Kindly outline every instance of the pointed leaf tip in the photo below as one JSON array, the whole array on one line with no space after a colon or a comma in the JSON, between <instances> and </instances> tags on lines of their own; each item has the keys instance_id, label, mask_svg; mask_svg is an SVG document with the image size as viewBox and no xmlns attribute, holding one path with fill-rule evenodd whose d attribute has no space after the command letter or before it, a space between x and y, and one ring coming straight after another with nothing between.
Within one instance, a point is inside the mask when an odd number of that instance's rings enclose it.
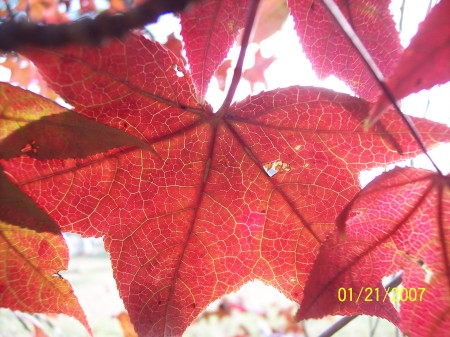
<instances>
[{"instance_id":1,"label":"pointed leaf tip","mask_svg":"<svg viewBox=\"0 0 450 337\"><path fill-rule=\"evenodd\" d=\"M417 33L411 40L410 44L404 51L399 60L395 69L385 83L395 98L399 100L413 93L419 92L420 90L429 89L436 85L447 83L450 79L450 0L443 0L436 4L433 8L430 13L420 25ZM367 123L368 127L372 126L391 104L390 100L382 93L370 111Z\"/></svg>"},{"instance_id":2,"label":"pointed leaf tip","mask_svg":"<svg viewBox=\"0 0 450 337\"><path fill-rule=\"evenodd\" d=\"M68 249L64 239L61 234L39 232L0 221L0 307L31 313L64 314L73 317L82 323L92 337L92 333L84 313L77 299L69 282L59 275L59 271L68 269Z\"/></svg>"}]
</instances>

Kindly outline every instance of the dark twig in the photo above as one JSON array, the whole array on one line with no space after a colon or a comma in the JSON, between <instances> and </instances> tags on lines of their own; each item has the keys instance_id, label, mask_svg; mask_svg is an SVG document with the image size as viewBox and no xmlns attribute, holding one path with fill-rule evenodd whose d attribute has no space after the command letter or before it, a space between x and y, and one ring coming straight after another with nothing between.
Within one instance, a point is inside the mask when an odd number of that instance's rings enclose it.
<instances>
[{"instance_id":1,"label":"dark twig","mask_svg":"<svg viewBox=\"0 0 450 337\"><path fill-rule=\"evenodd\" d=\"M403 0L402 2L401 9L400 7L401 14L399 22L399 31L401 32L403 29L404 11L405 9L405 4L406 0Z\"/></svg>"},{"instance_id":2,"label":"dark twig","mask_svg":"<svg viewBox=\"0 0 450 337\"><path fill-rule=\"evenodd\" d=\"M249 9L242 39L240 52L236 66L234 70L233 77L226 97L221 107L218 112L218 114L223 114L230 105L238 85L241 78L244 59L249 42L252 30L260 0L252 0Z\"/></svg>"},{"instance_id":3,"label":"dark twig","mask_svg":"<svg viewBox=\"0 0 450 337\"><path fill-rule=\"evenodd\" d=\"M322 0L328 10L344 33L345 35L356 50L381 89L383 93L393 105L395 109L408 128L412 136L419 146L422 151L428 158L438 174L443 175L442 173L429 154L422 140L411 119L402 112L395 97L385 83L383 75L367 50L338 7L333 0Z\"/></svg>"},{"instance_id":4,"label":"dark twig","mask_svg":"<svg viewBox=\"0 0 450 337\"><path fill-rule=\"evenodd\" d=\"M356 315L354 316L347 316L342 318L329 327L328 329L318 336L319 337L330 337L335 333L341 329L346 325L360 315ZM391 290L394 288L399 286L402 282L402 273L400 272L392 278L390 282L384 286L386 290Z\"/></svg>"},{"instance_id":5,"label":"dark twig","mask_svg":"<svg viewBox=\"0 0 450 337\"><path fill-rule=\"evenodd\" d=\"M125 13L112 15L108 14L101 14L94 18L83 18L74 22L55 25L44 25L33 23L26 21L15 22L14 20L0 24L0 50L6 51L17 50L26 46L55 47L70 43L85 44L99 44L107 38L120 37L124 36L130 29L141 27L148 23L155 22L159 16L171 12L178 12L184 10L188 5L197 0L148 0L141 5L136 7Z\"/></svg>"}]
</instances>

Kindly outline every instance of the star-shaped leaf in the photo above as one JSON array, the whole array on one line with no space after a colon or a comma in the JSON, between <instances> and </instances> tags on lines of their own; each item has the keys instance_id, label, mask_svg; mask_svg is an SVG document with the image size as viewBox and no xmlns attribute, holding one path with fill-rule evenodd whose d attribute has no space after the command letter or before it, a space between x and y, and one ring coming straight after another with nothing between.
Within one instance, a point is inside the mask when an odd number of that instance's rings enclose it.
<instances>
[{"instance_id":1,"label":"star-shaped leaf","mask_svg":"<svg viewBox=\"0 0 450 337\"><path fill-rule=\"evenodd\" d=\"M179 59L159 45L137 35L132 35L125 42L113 41L103 48L71 47L52 51L28 50L25 54L36 63L53 89L83 114L99 122L120 128L121 122L128 125L126 130L155 148L157 155L148 150L135 148L117 149L81 159L38 161L26 156L2 162L5 168L31 197L56 220L62 228L88 235L104 235L106 246L110 253L119 290L139 336L177 336L212 301L256 278L276 287L290 298L299 301L303 298L303 288L321 243L334 227L334 219L359 190L358 171L418 154L420 150L395 114L390 112L369 132L364 132L363 121L371 105L360 99L324 89L308 87L293 87L262 93L214 113L209 106L199 104L192 80ZM450 131L446 126L416 118L417 126L428 146L449 139Z\"/></svg>"}]
</instances>

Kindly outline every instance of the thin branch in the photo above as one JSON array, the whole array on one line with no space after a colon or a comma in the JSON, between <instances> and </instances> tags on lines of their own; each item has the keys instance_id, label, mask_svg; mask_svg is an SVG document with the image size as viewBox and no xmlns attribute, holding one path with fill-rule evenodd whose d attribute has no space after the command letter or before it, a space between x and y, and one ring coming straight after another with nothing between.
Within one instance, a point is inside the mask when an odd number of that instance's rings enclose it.
<instances>
[{"instance_id":1,"label":"thin branch","mask_svg":"<svg viewBox=\"0 0 450 337\"><path fill-rule=\"evenodd\" d=\"M101 14L94 18L82 18L71 23L42 25L22 20L18 22L13 20L0 24L0 50L7 51L18 50L26 46L55 47L70 43L85 44L99 44L107 38L122 37L130 30L155 21L162 15L171 12L178 12L183 10L191 3L198 0L147 0L147 1L125 13L115 14Z\"/></svg>"},{"instance_id":2,"label":"thin branch","mask_svg":"<svg viewBox=\"0 0 450 337\"><path fill-rule=\"evenodd\" d=\"M399 22L399 31L401 32L403 29L404 11L405 9L405 4L406 0L403 0L401 5L400 12L401 10L401 14Z\"/></svg>"},{"instance_id":3,"label":"thin branch","mask_svg":"<svg viewBox=\"0 0 450 337\"><path fill-rule=\"evenodd\" d=\"M428 158L438 174L444 176L429 154L420 136L411 119L402 112L395 97L385 83L384 78L380 70L363 44L338 7L333 0L323 0L323 2L330 13L358 53L384 94L393 105L395 109L408 128L412 136L419 146L422 151Z\"/></svg>"},{"instance_id":4,"label":"thin branch","mask_svg":"<svg viewBox=\"0 0 450 337\"><path fill-rule=\"evenodd\" d=\"M342 318L329 327L328 329L318 336L319 337L330 337L345 326L357 317L360 315L356 315L354 316L347 316ZM384 286L386 290L391 290L394 288L399 286L402 282L402 273L400 272L392 278L390 282Z\"/></svg>"},{"instance_id":5,"label":"thin branch","mask_svg":"<svg viewBox=\"0 0 450 337\"><path fill-rule=\"evenodd\" d=\"M241 43L241 47L240 52L236 66L234 70L233 77L228 91L225 99L217 114L219 115L223 114L230 105L238 85L241 78L244 59L249 42L252 30L260 0L252 0L250 6L248 13L243 35Z\"/></svg>"}]
</instances>

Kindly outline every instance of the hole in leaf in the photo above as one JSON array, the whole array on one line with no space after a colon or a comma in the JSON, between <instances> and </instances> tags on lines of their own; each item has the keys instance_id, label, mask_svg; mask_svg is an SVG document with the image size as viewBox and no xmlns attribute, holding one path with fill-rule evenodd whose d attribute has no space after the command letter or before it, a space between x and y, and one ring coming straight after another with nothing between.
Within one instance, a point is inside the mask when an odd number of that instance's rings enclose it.
<instances>
[{"instance_id":1,"label":"hole in leaf","mask_svg":"<svg viewBox=\"0 0 450 337\"><path fill-rule=\"evenodd\" d=\"M268 175L272 177L274 175L279 172L288 172L292 169L290 165L291 164L286 163L281 160L275 160L275 161L264 163L263 167Z\"/></svg>"},{"instance_id":2,"label":"hole in leaf","mask_svg":"<svg viewBox=\"0 0 450 337\"><path fill-rule=\"evenodd\" d=\"M421 266L421 267L425 273L425 275L424 279L425 283L430 284L433 277L434 273L423 260L419 260L417 261ZM421 262L423 263L420 263Z\"/></svg>"},{"instance_id":3,"label":"hole in leaf","mask_svg":"<svg viewBox=\"0 0 450 337\"><path fill-rule=\"evenodd\" d=\"M181 69L177 64L173 64L172 67L172 68L175 72L178 77L184 77L185 75L183 71Z\"/></svg>"}]
</instances>

